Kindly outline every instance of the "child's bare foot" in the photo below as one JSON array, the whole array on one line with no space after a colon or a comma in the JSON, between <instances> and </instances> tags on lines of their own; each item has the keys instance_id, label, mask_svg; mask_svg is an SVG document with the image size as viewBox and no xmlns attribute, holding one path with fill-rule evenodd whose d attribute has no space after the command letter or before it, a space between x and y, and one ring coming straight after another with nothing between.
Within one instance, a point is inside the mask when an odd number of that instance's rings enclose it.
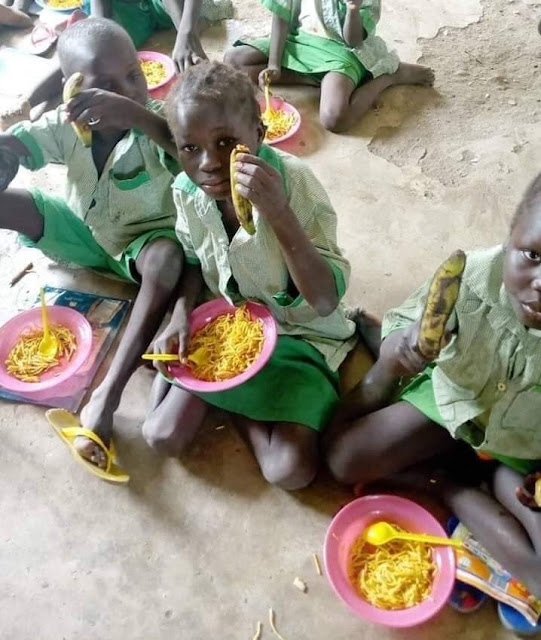
<instances>
[{"instance_id":1,"label":"child's bare foot","mask_svg":"<svg viewBox=\"0 0 541 640\"><path fill-rule=\"evenodd\" d=\"M81 413L81 425L85 428L90 430L100 437L106 446L109 446L113 431L113 415L118 405L118 401L110 399L110 395L102 391L98 388L93 393L88 403L83 409ZM107 467L107 457L101 447L91 440L83 436L75 438L74 445L75 448L81 456L103 469Z\"/></svg>"},{"instance_id":2,"label":"child's bare foot","mask_svg":"<svg viewBox=\"0 0 541 640\"><path fill-rule=\"evenodd\" d=\"M393 84L412 85L419 85L428 87L432 87L434 84L435 76L433 70L427 67L421 65L405 63L401 63L397 71L393 74L394 82Z\"/></svg>"},{"instance_id":3,"label":"child's bare foot","mask_svg":"<svg viewBox=\"0 0 541 640\"><path fill-rule=\"evenodd\" d=\"M355 323L358 334L372 355L376 360L379 356L379 352L381 344L381 321L377 318L359 307L355 307L346 310L346 317Z\"/></svg>"},{"instance_id":4,"label":"child's bare foot","mask_svg":"<svg viewBox=\"0 0 541 640\"><path fill-rule=\"evenodd\" d=\"M19 122L30 119L31 104L25 99L23 100L19 99L15 100L11 99L7 100L2 99L0 102L0 131L5 131L10 127Z\"/></svg>"}]
</instances>

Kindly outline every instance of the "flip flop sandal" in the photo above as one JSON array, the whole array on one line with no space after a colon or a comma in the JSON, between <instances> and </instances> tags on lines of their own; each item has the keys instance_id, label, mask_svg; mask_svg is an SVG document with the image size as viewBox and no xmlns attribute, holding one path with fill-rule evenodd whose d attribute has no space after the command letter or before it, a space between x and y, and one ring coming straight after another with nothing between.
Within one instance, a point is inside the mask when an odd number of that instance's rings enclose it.
<instances>
[{"instance_id":1,"label":"flip flop sandal","mask_svg":"<svg viewBox=\"0 0 541 640\"><path fill-rule=\"evenodd\" d=\"M67 18L65 21L57 25L55 29L55 33L59 34L75 24L75 23L87 18L88 16L83 10L79 9L75 9Z\"/></svg>"},{"instance_id":2,"label":"flip flop sandal","mask_svg":"<svg viewBox=\"0 0 541 640\"><path fill-rule=\"evenodd\" d=\"M130 477L125 471L116 464L116 452L112 441L108 448L98 435L92 431L82 427L77 416L63 409L51 409L46 412L46 418L57 434L68 447L76 461L78 462L94 475L102 479L113 483L124 484L128 482ZM74 446L74 440L80 436L88 438L98 445L102 449L106 456L107 462L106 468L102 469L85 458L80 454Z\"/></svg>"},{"instance_id":3,"label":"flip flop sandal","mask_svg":"<svg viewBox=\"0 0 541 640\"><path fill-rule=\"evenodd\" d=\"M31 32L30 39L30 47L27 52L36 55L43 55L49 52L53 45L57 42L58 36L52 28L43 23L38 23Z\"/></svg>"}]
</instances>

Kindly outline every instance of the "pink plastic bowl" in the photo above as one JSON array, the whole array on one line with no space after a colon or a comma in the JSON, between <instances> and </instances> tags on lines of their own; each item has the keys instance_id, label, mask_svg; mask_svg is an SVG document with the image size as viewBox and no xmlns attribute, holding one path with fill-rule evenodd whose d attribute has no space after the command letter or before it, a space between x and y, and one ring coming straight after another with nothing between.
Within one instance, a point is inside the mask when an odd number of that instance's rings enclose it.
<instances>
[{"instance_id":1,"label":"pink plastic bowl","mask_svg":"<svg viewBox=\"0 0 541 640\"><path fill-rule=\"evenodd\" d=\"M349 551L356 538L374 521L387 521L398 525L408 531L447 537L445 531L431 514L419 505L409 500L391 495L374 495L359 498L347 505L335 516L326 534L324 554L327 576L334 590L354 614L371 622L395 628L403 628L416 626L434 617L447 602L454 584L456 568L454 551L449 547L433 547L433 555L436 566L436 572L432 593L428 599L416 606L404 610L390 611L378 608L368 603L359 596L349 582L347 575L347 567Z\"/></svg>"},{"instance_id":2,"label":"pink plastic bowl","mask_svg":"<svg viewBox=\"0 0 541 640\"><path fill-rule=\"evenodd\" d=\"M57 305L47 307L51 323L63 325L72 331L77 341L77 348L70 361L61 361L59 365L44 373L40 378L40 382L33 383L21 381L9 374L6 369L5 361L9 353L24 331L42 326L40 308L36 308L25 311L17 315L0 328L0 386L10 391L28 394L34 393L57 387L70 378L80 369L87 359L90 353L92 344L92 328L84 316L72 308Z\"/></svg>"},{"instance_id":3,"label":"pink plastic bowl","mask_svg":"<svg viewBox=\"0 0 541 640\"><path fill-rule=\"evenodd\" d=\"M154 86L147 88L153 97L158 97L156 93L171 82L175 76L175 68L172 59L166 55L158 52L150 51L139 51L137 54L139 61L155 61L160 62L164 65L166 72L166 77L161 82Z\"/></svg>"},{"instance_id":4,"label":"pink plastic bowl","mask_svg":"<svg viewBox=\"0 0 541 640\"><path fill-rule=\"evenodd\" d=\"M295 122L289 131L282 136L271 140L265 140L265 144L274 145L283 142L293 137L299 130L301 123L301 116L298 110L292 105L283 100L283 98L276 96L272 96L270 100L272 109L281 110L287 113L292 113L295 117ZM264 98L259 100L261 112L262 114L266 107Z\"/></svg>"},{"instance_id":5,"label":"pink plastic bowl","mask_svg":"<svg viewBox=\"0 0 541 640\"><path fill-rule=\"evenodd\" d=\"M174 364L169 366L169 372L173 376L180 386L190 391L201 392L221 392L239 386L257 374L267 363L275 348L277 339L277 326L274 318L265 305L247 301L246 305L252 318L261 320L263 325L264 341L262 351L257 360L241 374L225 381L215 382L203 381L195 377L187 366ZM195 309L190 317L191 333L192 335L216 318L222 315L235 312L236 308L222 297L204 304Z\"/></svg>"}]
</instances>

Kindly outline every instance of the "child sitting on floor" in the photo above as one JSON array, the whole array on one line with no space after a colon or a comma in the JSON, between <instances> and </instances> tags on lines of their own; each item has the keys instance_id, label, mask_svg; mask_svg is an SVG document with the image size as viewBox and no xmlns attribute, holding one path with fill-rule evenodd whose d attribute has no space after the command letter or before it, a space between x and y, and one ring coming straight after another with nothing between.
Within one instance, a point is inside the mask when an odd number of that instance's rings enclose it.
<instances>
[{"instance_id":1,"label":"child sitting on floor","mask_svg":"<svg viewBox=\"0 0 541 640\"><path fill-rule=\"evenodd\" d=\"M434 78L432 70L423 66L401 63L394 52L389 52L383 40L375 35L375 28L381 13L381 0L370 0L364 4L361 0L262 0L264 4L273 13L271 37L235 43L235 47L226 54L226 62L246 71L255 83L264 84L266 74L272 83L309 84L321 86L320 119L323 126L330 131L340 132L349 128L367 112L386 88L401 84L413 84L432 86Z\"/></svg>"},{"instance_id":2,"label":"child sitting on floor","mask_svg":"<svg viewBox=\"0 0 541 640\"><path fill-rule=\"evenodd\" d=\"M349 416L336 430L328 446L328 462L335 476L347 483L367 483L390 476L440 453L456 451L466 443L495 460L491 494L453 483L446 475L435 485L451 509L495 558L516 578L523 582L537 597L541 597L541 517L518 500L516 492L523 484L523 476L541 468L541 174L529 187L513 219L509 236L504 246L468 253L457 305L448 325L448 342L435 362L429 363L422 359L416 347L420 320L428 290L428 283L402 305L385 316L380 358L366 379L346 402L341 414ZM367 414L362 405L362 396L367 397L377 375L389 405ZM396 391L398 380L412 378Z\"/></svg>"},{"instance_id":3,"label":"child sitting on floor","mask_svg":"<svg viewBox=\"0 0 541 640\"><path fill-rule=\"evenodd\" d=\"M77 71L84 75L83 90L64 107L48 113L35 123L25 122L14 126L9 133L0 134L1 173L5 178L13 153L25 167L35 171L50 163L66 164L67 169L66 199L35 189L25 190L10 188L0 193L0 228L18 231L25 245L38 248L48 256L113 274L127 281L141 284L127 328L104 380L92 395L81 416L83 427L92 430L107 445L111 437L114 412L118 406L123 389L158 328L177 285L183 264L183 255L174 230L176 215L171 188L178 167L175 149L166 120L160 113L163 105L148 100L146 84L131 40L123 29L110 20L93 18L78 23L62 34L59 41L60 62L66 79ZM104 448L80 436L74 444L81 455L101 465L105 464ZM92 146L85 149L68 120L92 125Z\"/></svg>"},{"instance_id":4,"label":"child sitting on floor","mask_svg":"<svg viewBox=\"0 0 541 640\"><path fill-rule=\"evenodd\" d=\"M227 65L205 62L184 72L168 97L165 110L185 173L175 180L174 197L177 208L177 233L186 253L187 269L171 321L155 344L156 352L185 354L189 330L188 317L204 284L213 297L223 297L238 305L249 298L260 301L271 310L278 323L280 333L274 354L260 373L242 385L225 392L192 394L158 375L154 385L151 409L142 430L148 442L162 453L175 456L181 453L199 431L210 404L237 415L239 429L251 446L265 479L286 489L302 488L312 482L318 466L318 434L324 427L338 400L338 368L355 341L353 323L346 320L340 301L346 289L350 268L336 244L336 215L322 186L301 160L262 144L264 132L254 88L247 76ZM250 235L240 227L232 203L230 184L230 153L241 142L252 152L239 155L236 167L239 193L254 204L255 235Z\"/></svg>"}]
</instances>

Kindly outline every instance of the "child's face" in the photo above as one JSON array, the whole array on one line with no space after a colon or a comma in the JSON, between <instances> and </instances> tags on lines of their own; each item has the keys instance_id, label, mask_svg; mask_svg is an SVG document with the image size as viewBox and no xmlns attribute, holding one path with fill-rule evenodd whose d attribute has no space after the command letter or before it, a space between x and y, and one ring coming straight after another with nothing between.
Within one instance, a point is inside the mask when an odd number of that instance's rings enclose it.
<instances>
[{"instance_id":1,"label":"child's face","mask_svg":"<svg viewBox=\"0 0 541 640\"><path fill-rule=\"evenodd\" d=\"M188 177L208 195L217 200L231 199L230 182L230 155L235 146L241 143L247 145L252 153L256 153L264 134L262 125L254 123L247 115L245 110L222 106L208 100L198 102L184 103L178 106L176 132L175 137L181 164Z\"/></svg>"},{"instance_id":2,"label":"child's face","mask_svg":"<svg viewBox=\"0 0 541 640\"><path fill-rule=\"evenodd\" d=\"M75 50L63 70L65 79L77 71L83 74L84 78L83 89L100 89L112 92L130 99L142 105L146 103L148 93L146 81L138 60L135 49L128 39L115 38L100 46L98 51L90 47L81 47Z\"/></svg>"},{"instance_id":3,"label":"child's face","mask_svg":"<svg viewBox=\"0 0 541 640\"><path fill-rule=\"evenodd\" d=\"M541 329L541 210L524 213L520 216L512 232L506 245L506 253L504 271L504 284L511 298L515 312L520 322L527 327L535 329Z\"/></svg>"}]
</instances>

